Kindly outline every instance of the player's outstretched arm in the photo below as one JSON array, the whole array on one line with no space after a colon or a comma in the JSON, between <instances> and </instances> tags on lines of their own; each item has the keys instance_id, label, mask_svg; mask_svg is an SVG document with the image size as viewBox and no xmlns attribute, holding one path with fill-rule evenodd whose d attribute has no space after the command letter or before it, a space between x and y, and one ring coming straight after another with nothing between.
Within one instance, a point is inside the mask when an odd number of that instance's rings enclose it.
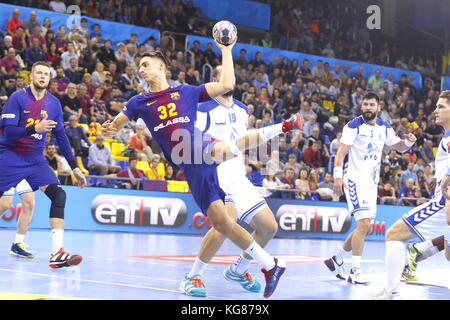
<instances>
[{"instance_id":1,"label":"player's outstretched arm","mask_svg":"<svg viewBox=\"0 0 450 320\"><path fill-rule=\"evenodd\" d=\"M209 96L213 98L220 96L232 90L234 87L235 82L234 67L232 55L232 49L235 44L237 40L227 46L221 44L215 41L216 44L220 49L222 53L222 69L220 78L220 82L210 82L205 84L205 88Z\"/></svg>"},{"instance_id":2,"label":"player's outstretched arm","mask_svg":"<svg viewBox=\"0 0 450 320\"><path fill-rule=\"evenodd\" d=\"M343 188L343 165L344 159L347 154L349 151L351 146L345 144L341 142L338 148L335 159L334 166L334 174L333 172L334 180L333 189L336 195L340 196L341 194L342 196Z\"/></svg>"},{"instance_id":3,"label":"player's outstretched arm","mask_svg":"<svg viewBox=\"0 0 450 320\"><path fill-rule=\"evenodd\" d=\"M396 144L393 147L398 151L402 153L406 152L407 151L413 146L417 139L412 133L409 133L406 137L405 139L401 140Z\"/></svg>"},{"instance_id":4,"label":"player's outstretched arm","mask_svg":"<svg viewBox=\"0 0 450 320\"><path fill-rule=\"evenodd\" d=\"M108 120L103 123L101 128L101 132L102 136L107 137L112 137L116 135L120 130L129 120L127 116L121 112L116 116L112 122Z\"/></svg>"}]
</instances>

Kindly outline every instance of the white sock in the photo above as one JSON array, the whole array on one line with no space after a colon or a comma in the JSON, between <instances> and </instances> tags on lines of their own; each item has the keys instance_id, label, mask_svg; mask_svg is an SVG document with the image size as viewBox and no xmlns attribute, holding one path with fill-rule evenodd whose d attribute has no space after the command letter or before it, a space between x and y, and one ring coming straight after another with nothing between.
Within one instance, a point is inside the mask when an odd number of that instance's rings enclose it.
<instances>
[{"instance_id":1,"label":"white sock","mask_svg":"<svg viewBox=\"0 0 450 320\"><path fill-rule=\"evenodd\" d=\"M196 275L203 275L203 273L207 265L207 263L202 262L197 256L195 260L195 261L189 273L188 274L188 278L190 278Z\"/></svg>"},{"instance_id":2,"label":"white sock","mask_svg":"<svg viewBox=\"0 0 450 320\"><path fill-rule=\"evenodd\" d=\"M63 238L64 230L62 229L52 229L51 233L52 235L52 254L56 254L62 247L63 249Z\"/></svg>"},{"instance_id":3,"label":"white sock","mask_svg":"<svg viewBox=\"0 0 450 320\"><path fill-rule=\"evenodd\" d=\"M336 257L336 261L338 264L342 264L343 260L348 252L349 251L345 251L342 247L340 248L339 248L335 256Z\"/></svg>"},{"instance_id":4,"label":"white sock","mask_svg":"<svg viewBox=\"0 0 450 320\"><path fill-rule=\"evenodd\" d=\"M15 234L15 238L14 242L15 244L19 243L23 243L24 241L25 235L22 235L17 233Z\"/></svg>"},{"instance_id":5,"label":"white sock","mask_svg":"<svg viewBox=\"0 0 450 320\"><path fill-rule=\"evenodd\" d=\"M352 268L358 268L360 269L361 260L361 256L356 256L352 255Z\"/></svg>"},{"instance_id":6,"label":"white sock","mask_svg":"<svg viewBox=\"0 0 450 320\"><path fill-rule=\"evenodd\" d=\"M405 255L405 250L404 243L400 241L386 241L386 254L385 258L386 276L386 281L385 288L389 293L395 290L399 284L404 267Z\"/></svg>"},{"instance_id":7,"label":"white sock","mask_svg":"<svg viewBox=\"0 0 450 320\"><path fill-rule=\"evenodd\" d=\"M269 126L258 129L260 137L265 141L267 141L283 133L282 128L282 123L280 123L278 124Z\"/></svg>"},{"instance_id":8,"label":"white sock","mask_svg":"<svg viewBox=\"0 0 450 320\"><path fill-rule=\"evenodd\" d=\"M417 243L414 243L414 247L418 250L422 251L426 251L429 248L433 247L432 240L428 240L426 241L421 242Z\"/></svg>"},{"instance_id":9,"label":"white sock","mask_svg":"<svg viewBox=\"0 0 450 320\"><path fill-rule=\"evenodd\" d=\"M433 246L423 251L423 252L417 259L418 262L425 260L430 257L438 253L439 251L438 247L434 246Z\"/></svg>"},{"instance_id":10,"label":"white sock","mask_svg":"<svg viewBox=\"0 0 450 320\"><path fill-rule=\"evenodd\" d=\"M239 258L237 260L234 265L231 266L231 271L239 275L242 275L246 273L252 260L253 259L247 259L241 254Z\"/></svg>"},{"instance_id":11,"label":"white sock","mask_svg":"<svg viewBox=\"0 0 450 320\"><path fill-rule=\"evenodd\" d=\"M245 250L244 251L251 256L261 264L266 270L270 270L271 269L275 266L275 262L274 258L270 255L255 241L253 241L251 245Z\"/></svg>"}]
</instances>

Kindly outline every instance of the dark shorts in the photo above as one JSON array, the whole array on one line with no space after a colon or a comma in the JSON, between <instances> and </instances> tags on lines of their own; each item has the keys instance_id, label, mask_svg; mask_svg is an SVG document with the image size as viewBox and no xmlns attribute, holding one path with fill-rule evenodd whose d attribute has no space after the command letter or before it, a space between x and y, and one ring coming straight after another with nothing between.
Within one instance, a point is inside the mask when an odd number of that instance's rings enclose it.
<instances>
[{"instance_id":1,"label":"dark shorts","mask_svg":"<svg viewBox=\"0 0 450 320\"><path fill-rule=\"evenodd\" d=\"M17 185L21 180L26 179L33 191L36 191L39 187L51 184L60 184L60 183L54 172L50 167L46 161L45 158L25 161L19 161L16 157L3 154L0 157L0 192L4 192Z\"/></svg>"}]
</instances>

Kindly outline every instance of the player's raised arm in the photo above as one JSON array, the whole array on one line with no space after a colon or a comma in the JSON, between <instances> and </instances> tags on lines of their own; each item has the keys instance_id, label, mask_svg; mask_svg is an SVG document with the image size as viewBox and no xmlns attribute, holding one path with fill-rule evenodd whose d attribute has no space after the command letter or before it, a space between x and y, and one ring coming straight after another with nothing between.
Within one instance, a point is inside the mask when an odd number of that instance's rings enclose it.
<instances>
[{"instance_id":1,"label":"player's raised arm","mask_svg":"<svg viewBox=\"0 0 450 320\"><path fill-rule=\"evenodd\" d=\"M234 67L232 55L232 49L236 42L236 40L230 44L226 46L221 44L216 41L215 42L220 49L222 53L222 69L220 78L219 82L210 82L205 84L205 88L209 96L213 98L220 96L232 90L233 90L235 82Z\"/></svg>"}]
</instances>

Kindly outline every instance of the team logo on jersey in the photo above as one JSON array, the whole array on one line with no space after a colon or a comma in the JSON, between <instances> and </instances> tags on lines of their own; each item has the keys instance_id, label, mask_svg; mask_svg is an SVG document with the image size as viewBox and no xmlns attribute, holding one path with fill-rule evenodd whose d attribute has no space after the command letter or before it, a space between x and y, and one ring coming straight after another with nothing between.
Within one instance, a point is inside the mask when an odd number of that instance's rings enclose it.
<instances>
[{"instance_id":1,"label":"team logo on jersey","mask_svg":"<svg viewBox=\"0 0 450 320\"><path fill-rule=\"evenodd\" d=\"M47 116L47 111L45 110L41 110L41 115L43 118L46 114Z\"/></svg>"},{"instance_id":2,"label":"team logo on jersey","mask_svg":"<svg viewBox=\"0 0 450 320\"><path fill-rule=\"evenodd\" d=\"M373 143L369 143L367 147L367 150L369 153L377 149L371 144Z\"/></svg>"},{"instance_id":3,"label":"team logo on jersey","mask_svg":"<svg viewBox=\"0 0 450 320\"><path fill-rule=\"evenodd\" d=\"M26 114L32 112L28 110L24 110L25 115Z\"/></svg>"},{"instance_id":4,"label":"team logo on jersey","mask_svg":"<svg viewBox=\"0 0 450 320\"><path fill-rule=\"evenodd\" d=\"M175 93L171 93L170 98L173 100L179 100L180 98L179 92L173 92Z\"/></svg>"},{"instance_id":5,"label":"team logo on jersey","mask_svg":"<svg viewBox=\"0 0 450 320\"><path fill-rule=\"evenodd\" d=\"M151 102L150 102L145 105L149 106L156 102L156 100Z\"/></svg>"}]
</instances>

